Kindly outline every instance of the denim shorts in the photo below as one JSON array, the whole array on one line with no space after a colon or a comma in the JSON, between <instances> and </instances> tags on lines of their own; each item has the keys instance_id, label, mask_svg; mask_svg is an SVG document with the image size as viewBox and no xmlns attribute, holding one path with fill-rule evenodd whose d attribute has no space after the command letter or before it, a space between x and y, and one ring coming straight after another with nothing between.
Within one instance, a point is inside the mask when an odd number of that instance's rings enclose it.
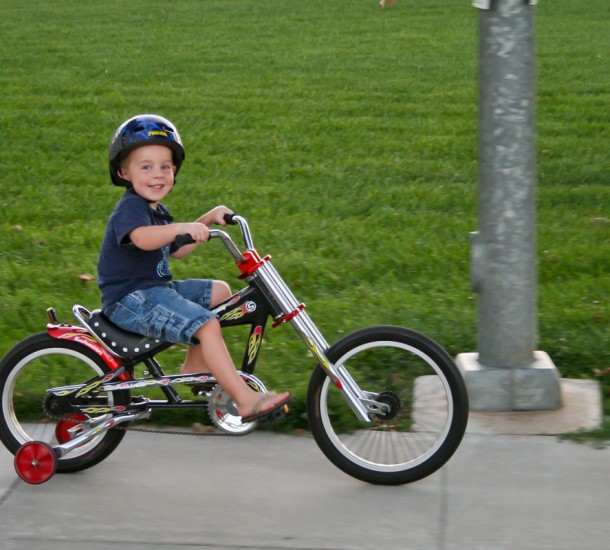
<instances>
[{"instance_id":1,"label":"denim shorts","mask_svg":"<svg viewBox=\"0 0 610 550\"><path fill-rule=\"evenodd\" d=\"M205 323L218 316L210 311L213 281L202 279L190 279L182 281L172 281L166 286L158 286L133 292L103 311L111 321L125 330L167 342L175 343L194 344L193 336Z\"/></svg>"}]
</instances>

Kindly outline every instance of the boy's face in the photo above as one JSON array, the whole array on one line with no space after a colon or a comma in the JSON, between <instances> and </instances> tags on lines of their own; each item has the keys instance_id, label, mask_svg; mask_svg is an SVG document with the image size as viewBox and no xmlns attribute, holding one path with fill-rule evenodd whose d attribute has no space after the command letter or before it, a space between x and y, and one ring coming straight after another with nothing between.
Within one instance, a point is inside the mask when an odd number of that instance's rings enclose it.
<instances>
[{"instance_id":1,"label":"boy's face","mask_svg":"<svg viewBox=\"0 0 610 550\"><path fill-rule=\"evenodd\" d=\"M121 177L132 184L137 194L151 202L153 207L169 193L173 187L176 168L173 162L172 152L170 148L160 145L147 145L137 148L128 154L121 167Z\"/></svg>"}]
</instances>

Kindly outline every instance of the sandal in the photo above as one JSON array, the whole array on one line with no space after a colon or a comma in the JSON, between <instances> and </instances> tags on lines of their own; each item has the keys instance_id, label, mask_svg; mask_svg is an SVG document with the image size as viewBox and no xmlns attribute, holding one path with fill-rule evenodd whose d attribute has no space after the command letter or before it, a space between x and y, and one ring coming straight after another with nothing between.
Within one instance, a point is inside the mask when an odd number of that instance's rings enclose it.
<instances>
[{"instance_id":1,"label":"sandal","mask_svg":"<svg viewBox=\"0 0 610 550\"><path fill-rule=\"evenodd\" d=\"M250 414L241 418L243 424L265 417L275 416L275 413L283 413L278 416L280 416L287 411L286 404L291 400L292 396L291 394L287 393L285 397L271 407L263 409L266 404L279 396L276 392L264 392L255 404Z\"/></svg>"}]
</instances>

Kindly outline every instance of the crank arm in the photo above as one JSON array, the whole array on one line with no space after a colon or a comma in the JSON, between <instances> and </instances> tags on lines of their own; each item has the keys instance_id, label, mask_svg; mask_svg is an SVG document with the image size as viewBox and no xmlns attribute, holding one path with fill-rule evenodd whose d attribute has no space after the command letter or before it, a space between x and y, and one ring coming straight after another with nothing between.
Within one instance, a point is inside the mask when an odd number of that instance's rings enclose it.
<instances>
[{"instance_id":1,"label":"crank arm","mask_svg":"<svg viewBox=\"0 0 610 550\"><path fill-rule=\"evenodd\" d=\"M53 448L59 459L73 450L83 445L102 433L121 424L149 417L151 412L150 409L142 412L133 414L128 414L109 418L79 435L75 438L63 444L53 447Z\"/></svg>"}]
</instances>

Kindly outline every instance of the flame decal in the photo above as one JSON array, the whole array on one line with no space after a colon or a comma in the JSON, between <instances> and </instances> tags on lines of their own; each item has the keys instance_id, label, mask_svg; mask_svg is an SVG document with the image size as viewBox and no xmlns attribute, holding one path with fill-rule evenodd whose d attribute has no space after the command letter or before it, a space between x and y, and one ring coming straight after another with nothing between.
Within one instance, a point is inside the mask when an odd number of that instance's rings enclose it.
<instances>
[{"instance_id":1,"label":"flame decal","mask_svg":"<svg viewBox=\"0 0 610 550\"><path fill-rule=\"evenodd\" d=\"M257 326L253 332L248 342L248 362L252 363L257 354L259 349L262 342L262 326Z\"/></svg>"}]
</instances>

